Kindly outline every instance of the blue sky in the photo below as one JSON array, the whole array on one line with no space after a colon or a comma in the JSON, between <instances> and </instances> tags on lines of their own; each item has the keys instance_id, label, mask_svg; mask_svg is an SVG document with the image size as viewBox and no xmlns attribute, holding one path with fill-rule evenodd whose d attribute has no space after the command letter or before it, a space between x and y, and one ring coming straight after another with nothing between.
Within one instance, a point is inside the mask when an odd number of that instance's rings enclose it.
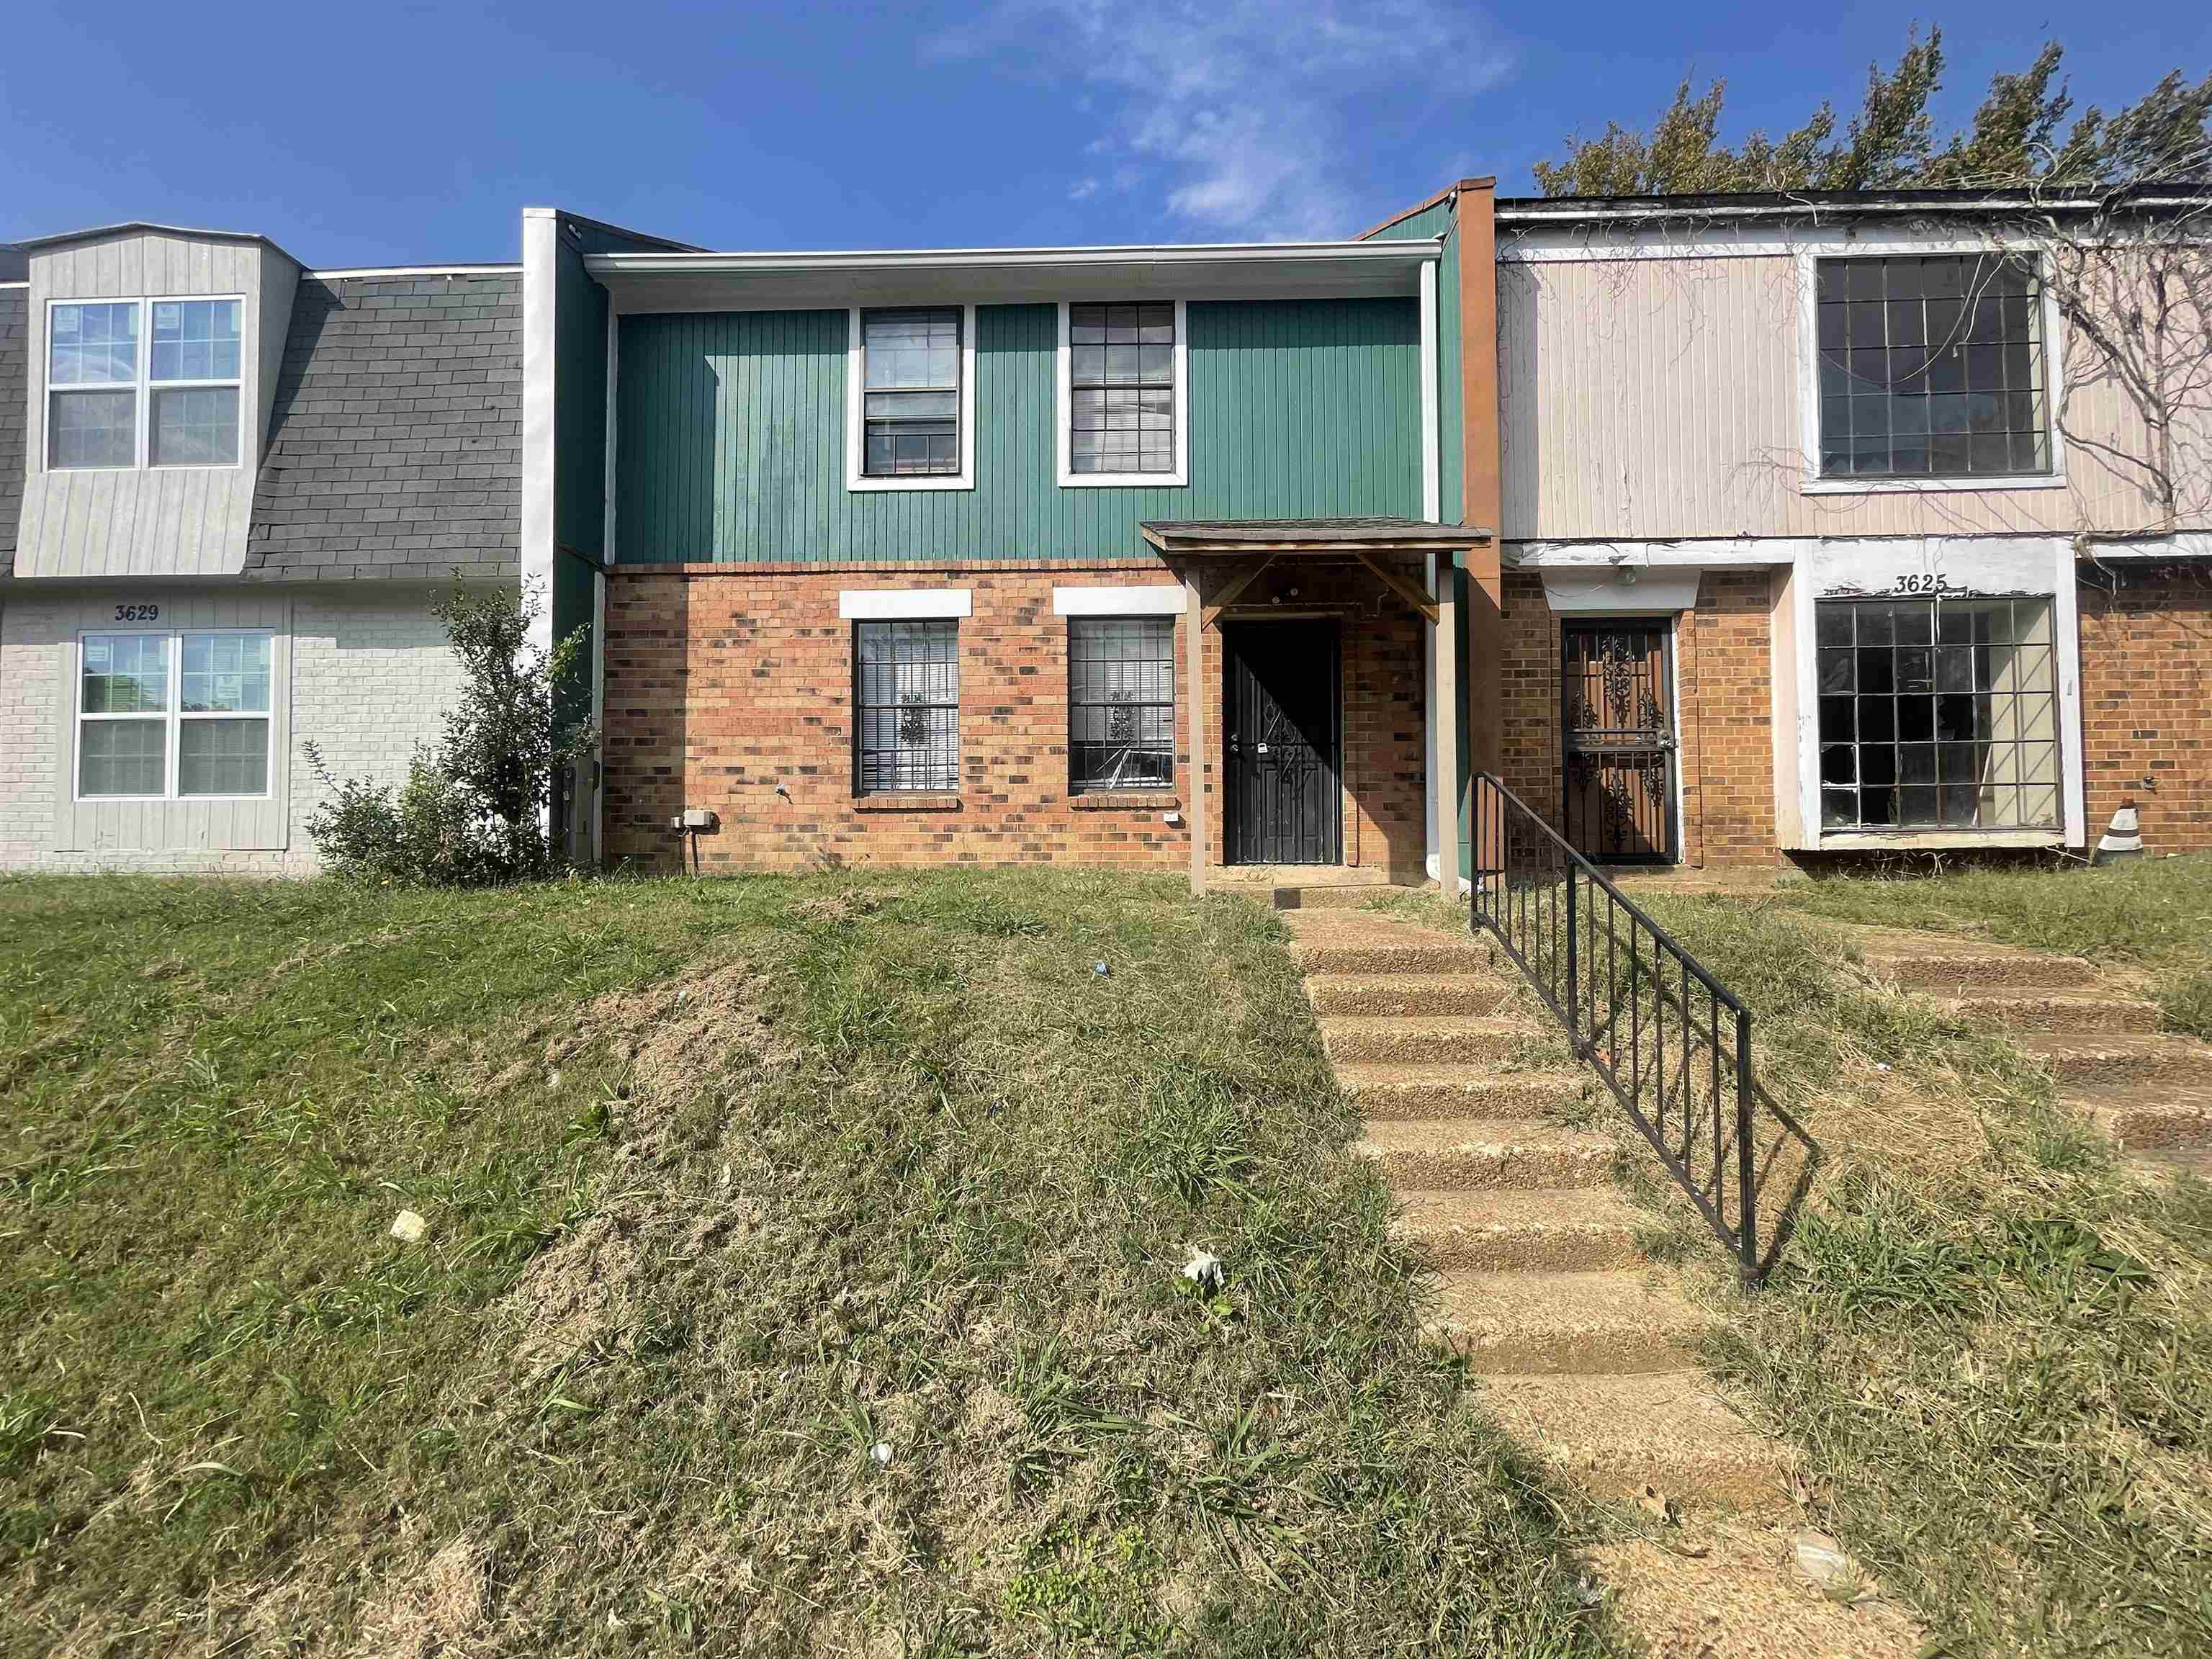
<instances>
[{"instance_id":1,"label":"blue sky","mask_svg":"<svg viewBox=\"0 0 2212 1659\"><path fill-rule=\"evenodd\" d=\"M1731 129L1788 126L1822 96L1854 104L1871 58L1893 61L1919 9L1858 4L1814 20L1790 4L1657 6L1646 0L1589 0L1567 10L1466 7L1438 0L1015 0L754 10L629 0L624 4L173 6L20 0L0 66L0 240L133 217L265 233L318 267L515 258L520 206L545 203L713 247L823 247L1181 241L1350 234L1462 173L1495 173L1507 193L1534 193L1530 164L1611 117L1648 123L1686 72L1729 80ZM2169 0L2056 14L1978 0L1937 13L1951 58L1946 112L1969 112L1993 70L2024 66L2056 23L2080 102L2127 102L2168 69L2212 69L2212 6Z\"/></svg>"}]
</instances>

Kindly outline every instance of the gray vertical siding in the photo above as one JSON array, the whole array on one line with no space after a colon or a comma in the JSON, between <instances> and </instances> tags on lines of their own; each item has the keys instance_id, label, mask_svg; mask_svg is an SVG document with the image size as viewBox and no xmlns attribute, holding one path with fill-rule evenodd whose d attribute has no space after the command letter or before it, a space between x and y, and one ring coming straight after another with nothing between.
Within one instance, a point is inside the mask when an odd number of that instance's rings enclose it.
<instances>
[{"instance_id":1,"label":"gray vertical siding","mask_svg":"<svg viewBox=\"0 0 2212 1659\"><path fill-rule=\"evenodd\" d=\"M28 398L26 447L29 456L15 569L27 576L236 575L245 565L261 435L259 421L245 420L239 465L225 468L46 471L45 398ZM30 385L43 387L46 307L53 300L137 298L207 295L241 295L241 405L252 412L265 405L264 284L271 266L290 266L283 255L256 241L139 232L120 234L33 252L27 294Z\"/></svg>"}]
</instances>

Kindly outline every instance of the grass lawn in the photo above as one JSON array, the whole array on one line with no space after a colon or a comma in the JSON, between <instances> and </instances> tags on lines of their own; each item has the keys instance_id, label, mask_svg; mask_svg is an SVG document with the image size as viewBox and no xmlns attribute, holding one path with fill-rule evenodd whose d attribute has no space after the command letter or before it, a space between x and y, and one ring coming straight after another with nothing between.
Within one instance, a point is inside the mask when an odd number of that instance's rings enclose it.
<instances>
[{"instance_id":1,"label":"grass lawn","mask_svg":"<svg viewBox=\"0 0 2212 1659\"><path fill-rule=\"evenodd\" d=\"M2201 1655L2212 1651L2212 1189L2194 1180L2154 1189L2118 1164L2094 1131L2055 1106L2049 1085L2002 1036L1877 984L1812 915L1895 926L1978 928L1996 938L2141 963L2170 986L2193 972L2212 863L2193 860L2108 872L1966 875L1923 882L1833 880L1794 886L1770 898L1666 896L1639 900L1754 1008L1761 1079L1819 1139L1827 1160L1780 1267L1758 1297L1741 1297L1709 1241L1688 1239L1708 1267L1706 1295L1728 1319L1713 1364L1758 1418L1806 1452L1827 1523L1956 1655ZM2185 997L2166 1003L2175 1024L2188 1025Z\"/></svg>"},{"instance_id":2,"label":"grass lawn","mask_svg":"<svg viewBox=\"0 0 2212 1659\"><path fill-rule=\"evenodd\" d=\"M1567 1528L1452 1363L1418 1341L1421 1268L1389 1239L1386 1189L1344 1150L1352 1133L1272 917L1237 898L1191 905L1173 880L968 872L841 878L587 884L462 896L100 878L0 882L0 1652L652 1652L1597 1653L1607 1635L1581 1606ZM1218 1255L1227 1281L1207 1296L1180 1273L1194 1248ZM386 1235L403 1206L428 1218L419 1244Z\"/></svg>"}]
</instances>

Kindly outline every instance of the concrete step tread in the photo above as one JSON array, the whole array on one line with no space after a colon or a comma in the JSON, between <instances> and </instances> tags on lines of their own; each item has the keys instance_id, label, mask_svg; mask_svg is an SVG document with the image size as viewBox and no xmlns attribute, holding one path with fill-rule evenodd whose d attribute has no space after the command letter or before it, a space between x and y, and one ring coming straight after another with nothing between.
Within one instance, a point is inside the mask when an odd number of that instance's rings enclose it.
<instances>
[{"instance_id":1,"label":"concrete step tread","mask_svg":"<svg viewBox=\"0 0 2212 1659\"><path fill-rule=\"evenodd\" d=\"M1351 974L1318 973L1306 976L1304 986L1310 1003L1321 1016L1449 1014L1488 1015L1508 1005L1514 997L1516 984L1494 971L1477 969L1454 974Z\"/></svg>"},{"instance_id":2,"label":"concrete step tread","mask_svg":"<svg viewBox=\"0 0 2212 1659\"><path fill-rule=\"evenodd\" d=\"M1543 1146L1579 1150L1613 1149L1614 1143L1609 1137L1536 1118L1499 1118L1370 1120L1356 1150L1366 1154L1413 1150Z\"/></svg>"},{"instance_id":3,"label":"concrete step tread","mask_svg":"<svg viewBox=\"0 0 2212 1659\"><path fill-rule=\"evenodd\" d=\"M1617 1269L1592 1271L1447 1271L1439 1276L1438 1303L1427 1328L1430 1336L1465 1356L1478 1372L1488 1375L1561 1372L1577 1374L1645 1372L1683 1368L1708 1325L1705 1316L1650 1270Z\"/></svg>"},{"instance_id":4,"label":"concrete step tread","mask_svg":"<svg viewBox=\"0 0 2212 1659\"><path fill-rule=\"evenodd\" d=\"M2045 988L2024 987L1978 992L1941 1000L1948 1011L1964 1017L1992 1018L2020 1030L2085 1035L2113 1032L2156 1033L2161 1012L2155 1002L2128 996L2102 994L2088 990L2063 991Z\"/></svg>"},{"instance_id":5,"label":"concrete step tread","mask_svg":"<svg viewBox=\"0 0 2212 1659\"><path fill-rule=\"evenodd\" d=\"M1443 938L1454 937L1384 909L1334 907L1313 909L1287 909L1278 912L1278 918L1296 938L1317 934L1375 933L1389 936L1401 934Z\"/></svg>"},{"instance_id":6,"label":"concrete step tread","mask_svg":"<svg viewBox=\"0 0 2212 1659\"><path fill-rule=\"evenodd\" d=\"M2016 1034L2013 1040L2021 1048L2031 1053L2051 1056L2084 1054L2143 1055L2201 1060L2212 1067L2212 1046L2186 1036L2173 1034L2121 1031L2097 1032L2062 1032L2033 1031Z\"/></svg>"},{"instance_id":7,"label":"concrete step tread","mask_svg":"<svg viewBox=\"0 0 2212 1659\"><path fill-rule=\"evenodd\" d=\"M2087 1117L2129 1153L2173 1152L2185 1158L2212 1148L2212 1086L2174 1083L2160 1079L2124 1084L2108 1084L2073 1089L2060 1096L2060 1103Z\"/></svg>"},{"instance_id":8,"label":"concrete step tread","mask_svg":"<svg viewBox=\"0 0 2212 1659\"><path fill-rule=\"evenodd\" d=\"M1744 1511L1787 1507L1785 1480L1796 1459L1788 1445L1758 1431L1726 1405L1701 1371L1681 1370L1644 1373L1492 1376L1485 1380L1486 1393L1508 1432L1534 1445L1548 1464L1605 1497L1633 1495L1647 1482L1687 1507Z\"/></svg>"},{"instance_id":9,"label":"concrete step tread","mask_svg":"<svg viewBox=\"0 0 2212 1659\"><path fill-rule=\"evenodd\" d=\"M1487 1091L1501 1082L1510 1080L1517 1084L1555 1085L1567 1091L1562 1098L1579 1099L1585 1074L1567 1069L1538 1068L1514 1071L1451 1063L1395 1062L1349 1064L1337 1067L1336 1075L1340 1087L1352 1093L1397 1085L1462 1088L1472 1094Z\"/></svg>"},{"instance_id":10,"label":"concrete step tread","mask_svg":"<svg viewBox=\"0 0 2212 1659\"><path fill-rule=\"evenodd\" d=\"M1431 1034L1495 1033L1511 1036L1531 1032L1539 1029L1532 1020L1507 1016L1455 1014L1326 1014L1319 1017L1318 1023L1324 1036L1333 1031L1385 1033L1412 1036Z\"/></svg>"},{"instance_id":11,"label":"concrete step tread","mask_svg":"<svg viewBox=\"0 0 2212 1659\"><path fill-rule=\"evenodd\" d=\"M1290 949L1293 960L1308 974L1359 975L1403 974L1431 975L1488 971L1492 964L1487 951L1482 945L1446 934L1408 927L1395 933L1310 934L1294 939Z\"/></svg>"},{"instance_id":12,"label":"concrete step tread","mask_svg":"<svg viewBox=\"0 0 2212 1659\"><path fill-rule=\"evenodd\" d=\"M1632 1231L1646 1218L1614 1188L1471 1191L1444 1189L1401 1189L1396 1194L1402 1207L1398 1225L1407 1233L1423 1237L1456 1231L1574 1229Z\"/></svg>"},{"instance_id":13,"label":"concrete step tread","mask_svg":"<svg viewBox=\"0 0 2212 1659\"><path fill-rule=\"evenodd\" d=\"M1960 994L2031 988L2052 988L2084 986L2095 977L2095 969L2086 959L1959 936L1847 926L1843 931L1853 939L1875 972L1904 985L1922 989L1946 989Z\"/></svg>"}]
</instances>

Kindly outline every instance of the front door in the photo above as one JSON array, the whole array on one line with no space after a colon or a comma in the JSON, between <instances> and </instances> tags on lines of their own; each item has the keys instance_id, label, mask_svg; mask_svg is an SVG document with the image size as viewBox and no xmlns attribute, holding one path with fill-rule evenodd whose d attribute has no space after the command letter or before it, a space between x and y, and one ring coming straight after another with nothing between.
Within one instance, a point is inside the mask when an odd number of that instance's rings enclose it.
<instances>
[{"instance_id":1,"label":"front door","mask_svg":"<svg viewBox=\"0 0 2212 1659\"><path fill-rule=\"evenodd\" d=\"M1223 629L1225 674L1226 861L1231 864L1334 864L1341 861L1339 743L1339 641L1336 623L1327 620L1227 624Z\"/></svg>"},{"instance_id":2,"label":"front door","mask_svg":"<svg viewBox=\"0 0 2212 1659\"><path fill-rule=\"evenodd\" d=\"M1573 847L1596 864L1671 863L1675 860L1674 766L1676 748L1668 648L1669 621L1662 618L1566 623L1562 630L1561 702L1565 835Z\"/></svg>"}]
</instances>

